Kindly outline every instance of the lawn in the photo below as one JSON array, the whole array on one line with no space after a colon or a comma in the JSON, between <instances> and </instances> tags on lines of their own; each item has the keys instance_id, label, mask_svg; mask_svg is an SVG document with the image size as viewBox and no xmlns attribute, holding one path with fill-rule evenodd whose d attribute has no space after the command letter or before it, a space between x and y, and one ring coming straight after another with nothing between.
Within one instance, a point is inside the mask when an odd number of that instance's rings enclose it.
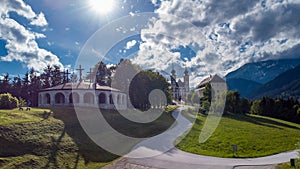
<instances>
[{"instance_id":1,"label":"lawn","mask_svg":"<svg viewBox=\"0 0 300 169\"><path fill-rule=\"evenodd\" d=\"M33 108L29 111L20 111L19 109L7 110L1 110L0 108L0 125L14 123L35 122L41 121L45 119L51 114L49 109L41 109Z\"/></svg>"},{"instance_id":2,"label":"lawn","mask_svg":"<svg viewBox=\"0 0 300 169\"><path fill-rule=\"evenodd\" d=\"M285 163L277 165L275 168L278 169L300 169L300 159L296 159L295 162L295 168L293 165L293 168L290 164L290 162Z\"/></svg>"},{"instance_id":3,"label":"lawn","mask_svg":"<svg viewBox=\"0 0 300 169\"><path fill-rule=\"evenodd\" d=\"M109 163L118 158L118 156L110 153L97 146L85 133L78 122L76 114L73 108L67 107L60 107L51 109L40 109L34 108L30 111L19 111L18 109L10 110L0 110L0 168L87 168L99 168ZM155 121L151 123L142 125L134 123L130 123L114 110L106 110L102 111L114 127L114 128L127 135L138 137L150 136L161 133L171 126L175 122L170 113L175 107L170 108ZM86 111L93 111L96 109L89 108L85 108Z\"/></svg>"},{"instance_id":4,"label":"lawn","mask_svg":"<svg viewBox=\"0 0 300 169\"><path fill-rule=\"evenodd\" d=\"M187 135L176 147L180 149L192 153L212 156L225 157L235 157L239 158L252 157L258 157L270 155L291 150L298 149L300 140L300 125L293 123L267 117L247 115L229 114L223 116L216 130L210 138L205 143L199 144L199 135L206 119L206 117L202 115L198 115L196 120L192 128ZM237 153L233 154L232 147L233 144L239 145ZM190 118L194 116L188 113L192 111L184 111L184 115Z\"/></svg>"}]
</instances>

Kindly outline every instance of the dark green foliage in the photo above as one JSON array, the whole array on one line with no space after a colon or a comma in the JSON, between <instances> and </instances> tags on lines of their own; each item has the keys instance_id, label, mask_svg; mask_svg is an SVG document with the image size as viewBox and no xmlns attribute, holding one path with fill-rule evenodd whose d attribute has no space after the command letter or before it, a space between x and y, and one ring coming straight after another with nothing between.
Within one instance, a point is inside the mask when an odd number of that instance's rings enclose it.
<instances>
[{"instance_id":1,"label":"dark green foliage","mask_svg":"<svg viewBox=\"0 0 300 169\"><path fill-rule=\"evenodd\" d=\"M130 60L125 59L120 61L116 68L116 72L112 80L112 87L124 92L131 98L127 102L127 103L131 102L134 107L144 111L148 109L152 106L158 107L166 105L167 103L170 104L172 99L171 96L170 85L167 81L166 78L157 72L153 72L152 70L142 70L138 65L132 64ZM150 105L149 95L155 88L163 92L167 100L165 101L161 98L154 99L154 105Z\"/></svg>"},{"instance_id":2,"label":"dark green foliage","mask_svg":"<svg viewBox=\"0 0 300 169\"><path fill-rule=\"evenodd\" d=\"M147 110L152 106L158 107L165 106L168 102L170 105L171 101L171 96L169 88L169 84L166 79L163 76L156 72L150 71L152 70L148 70L146 71L142 71L140 72L133 78L129 87L129 94L131 102L135 108L139 108L141 110ZM156 89L157 89L163 92L166 97L166 100L160 97L157 97L151 105L150 102L149 97L151 92Z\"/></svg>"},{"instance_id":3,"label":"dark green foliage","mask_svg":"<svg viewBox=\"0 0 300 169\"><path fill-rule=\"evenodd\" d=\"M233 113L237 114L242 113L240 110L240 96L238 92L236 91L228 91L226 97L225 112L226 113Z\"/></svg>"},{"instance_id":4,"label":"dark green foliage","mask_svg":"<svg viewBox=\"0 0 300 169\"><path fill-rule=\"evenodd\" d=\"M300 118L299 114L300 112L299 108L300 106L299 102L293 98L284 99L280 98L274 99L268 97L264 97L260 100L257 100L253 101L251 108L251 113L254 114L262 115L281 119L289 121L294 122L300 123Z\"/></svg>"},{"instance_id":5,"label":"dark green foliage","mask_svg":"<svg viewBox=\"0 0 300 169\"><path fill-rule=\"evenodd\" d=\"M210 84L209 83L207 84L206 85L203 91L203 96L201 102L202 102L201 104L201 108L206 111L208 111L210 107L211 103L212 92L212 88Z\"/></svg>"},{"instance_id":6,"label":"dark green foliage","mask_svg":"<svg viewBox=\"0 0 300 169\"><path fill-rule=\"evenodd\" d=\"M250 100L249 100L245 98L240 98L239 107L240 113L245 114L249 113L250 112L251 104Z\"/></svg>"},{"instance_id":7,"label":"dark green foliage","mask_svg":"<svg viewBox=\"0 0 300 169\"><path fill-rule=\"evenodd\" d=\"M17 98L12 96L10 93L5 93L7 94L0 94L0 109L12 109L18 107L19 103Z\"/></svg>"},{"instance_id":8,"label":"dark green foliage","mask_svg":"<svg viewBox=\"0 0 300 169\"><path fill-rule=\"evenodd\" d=\"M102 62L98 62L91 70L92 71L88 73L86 77L86 80L92 80L92 82L96 82L97 84L102 85L111 86L111 80L112 70L116 69L114 68L116 67L107 68L106 64L105 63L101 61Z\"/></svg>"},{"instance_id":9,"label":"dark green foliage","mask_svg":"<svg viewBox=\"0 0 300 169\"><path fill-rule=\"evenodd\" d=\"M260 102L262 101L258 100L256 100L252 102L251 111L250 109L251 114L253 114L258 115L260 112Z\"/></svg>"}]
</instances>

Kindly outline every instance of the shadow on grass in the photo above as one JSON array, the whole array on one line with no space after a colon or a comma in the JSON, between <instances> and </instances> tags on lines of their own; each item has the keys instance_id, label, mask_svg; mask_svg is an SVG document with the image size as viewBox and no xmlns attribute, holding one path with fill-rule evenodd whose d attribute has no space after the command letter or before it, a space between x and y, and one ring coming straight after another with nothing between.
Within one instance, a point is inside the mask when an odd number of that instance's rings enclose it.
<instances>
[{"instance_id":1,"label":"shadow on grass","mask_svg":"<svg viewBox=\"0 0 300 169\"><path fill-rule=\"evenodd\" d=\"M60 108L54 108L53 110L52 108L54 118L56 118L62 120L65 126L64 130L61 136L57 141L56 139L56 144L60 141L63 136L65 132L70 136L78 147L78 154L76 160L78 164L79 159L79 155L83 157L86 165L90 162L108 162L112 161L117 158L118 158L118 156L106 151L93 142L86 133L85 133L78 120L74 109L72 108L61 108L63 110L59 110ZM50 155L51 159L55 158L56 155L55 150L55 148L51 156ZM75 164L75 168L77 168L77 164Z\"/></svg>"},{"instance_id":2,"label":"shadow on grass","mask_svg":"<svg viewBox=\"0 0 300 169\"><path fill-rule=\"evenodd\" d=\"M59 168L59 166L57 160L57 156L59 148L61 142L63 137L65 136L65 132L66 132L65 128L64 128L61 134L57 140L53 137L51 137L51 141L52 143L51 147L51 151L50 155L48 159L48 161L45 167L44 167L45 169L50 167L51 162L55 168Z\"/></svg>"},{"instance_id":3,"label":"shadow on grass","mask_svg":"<svg viewBox=\"0 0 300 169\"><path fill-rule=\"evenodd\" d=\"M290 128L295 129L300 129L300 128L292 125L287 124L273 120L269 119L264 119L266 118L252 116L239 114L226 114L225 117L226 117L240 121L244 121L249 122L255 124L264 126L269 127L283 129L279 127L278 126Z\"/></svg>"},{"instance_id":4,"label":"shadow on grass","mask_svg":"<svg viewBox=\"0 0 300 169\"><path fill-rule=\"evenodd\" d=\"M64 129L67 134L71 137L78 147L78 153L85 159L85 163L92 162L109 162L117 158L118 156L108 152L103 149L91 140L84 130L81 126L78 120L77 115L73 107L57 107L51 109L54 118L59 119L63 122L65 127ZM174 123L175 119L171 117L171 113L162 113L161 116L152 122L148 123L138 123L130 121L121 115L118 111L112 110L101 110L101 112L107 122L116 130L124 135L130 136L135 138L139 138L150 137L161 133L165 131ZM82 108L87 115L91 111L99 111L95 108ZM129 143L124 143L123 147L129 145L125 145Z\"/></svg>"}]
</instances>

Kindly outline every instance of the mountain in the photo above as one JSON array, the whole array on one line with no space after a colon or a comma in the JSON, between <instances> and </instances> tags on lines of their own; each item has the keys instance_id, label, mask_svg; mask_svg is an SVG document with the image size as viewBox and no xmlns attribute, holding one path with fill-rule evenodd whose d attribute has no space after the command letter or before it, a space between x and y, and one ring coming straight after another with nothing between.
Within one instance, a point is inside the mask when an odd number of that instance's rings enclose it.
<instances>
[{"instance_id":1,"label":"mountain","mask_svg":"<svg viewBox=\"0 0 300 169\"><path fill-rule=\"evenodd\" d=\"M271 60L259 62L245 64L240 68L232 72L228 73L225 77L227 80L232 79L244 79L260 83L260 84L264 84L272 80L277 76L282 73L299 65L300 65L300 59L283 59L279 60Z\"/></svg>"},{"instance_id":2,"label":"mountain","mask_svg":"<svg viewBox=\"0 0 300 169\"><path fill-rule=\"evenodd\" d=\"M248 95L259 87L263 85L257 82L245 79L239 78L231 78L233 79L229 79L226 81L228 86L229 90L236 91L238 91L240 93L240 97L244 97L243 98L250 96Z\"/></svg>"},{"instance_id":3,"label":"mountain","mask_svg":"<svg viewBox=\"0 0 300 169\"><path fill-rule=\"evenodd\" d=\"M278 76L274 79L260 87L251 94L250 93L250 97L255 99L260 98L263 96L276 97L287 97L291 96L300 98L300 65L283 73Z\"/></svg>"}]
</instances>

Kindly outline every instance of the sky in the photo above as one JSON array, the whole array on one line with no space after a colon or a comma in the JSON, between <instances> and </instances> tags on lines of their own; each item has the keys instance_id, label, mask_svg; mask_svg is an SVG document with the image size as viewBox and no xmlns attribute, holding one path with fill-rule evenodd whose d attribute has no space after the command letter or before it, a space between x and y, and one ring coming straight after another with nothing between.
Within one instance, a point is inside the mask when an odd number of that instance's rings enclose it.
<instances>
[{"instance_id":1,"label":"sky","mask_svg":"<svg viewBox=\"0 0 300 169\"><path fill-rule=\"evenodd\" d=\"M300 58L300 0L294 0L197 0L67 0L0 0L0 79L6 72L13 76L25 74L28 69L33 68L40 73L48 65L57 65L64 69L75 70L81 63L86 71L95 63L102 61L109 65L118 63L121 58L129 58L135 63L146 69L152 69L167 75L174 66L178 77L182 77L185 66L189 70L192 88L204 77L216 73L223 76L246 63L272 59L289 58Z\"/></svg>"}]
</instances>

